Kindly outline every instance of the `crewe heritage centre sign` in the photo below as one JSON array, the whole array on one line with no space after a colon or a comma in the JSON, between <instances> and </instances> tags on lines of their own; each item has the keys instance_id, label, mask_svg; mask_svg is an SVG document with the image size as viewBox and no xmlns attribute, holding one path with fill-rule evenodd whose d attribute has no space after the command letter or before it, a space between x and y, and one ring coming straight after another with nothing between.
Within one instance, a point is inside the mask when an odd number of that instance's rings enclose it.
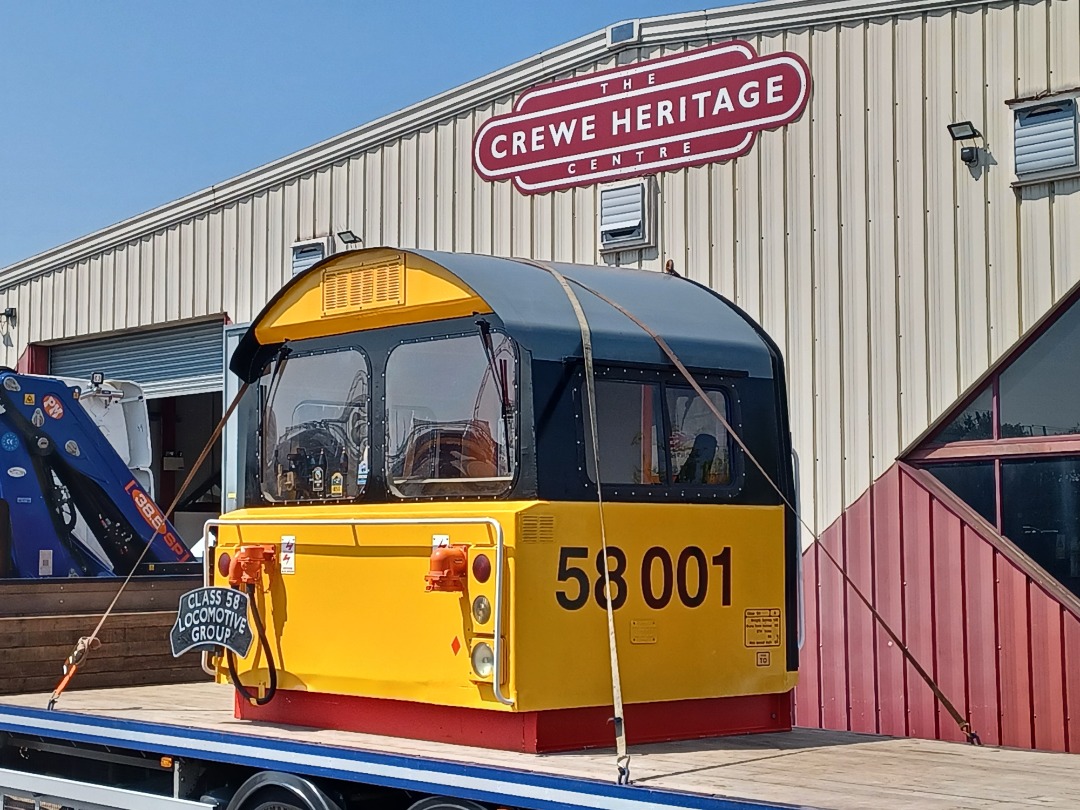
<instances>
[{"instance_id":1,"label":"crewe heritage centre sign","mask_svg":"<svg viewBox=\"0 0 1080 810\"><path fill-rule=\"evenodd\" d=\"M540 86L522 94L513 112L490 119L477 131L472 148L475 172L488 181L511 179L522 193L532 194L733 159L749 152L759 131L780 128L800 117L810 94L810 74L804 61L795 53L783 52L759 57L748 42L733 41Z\"/></svg>"}]
</instances>

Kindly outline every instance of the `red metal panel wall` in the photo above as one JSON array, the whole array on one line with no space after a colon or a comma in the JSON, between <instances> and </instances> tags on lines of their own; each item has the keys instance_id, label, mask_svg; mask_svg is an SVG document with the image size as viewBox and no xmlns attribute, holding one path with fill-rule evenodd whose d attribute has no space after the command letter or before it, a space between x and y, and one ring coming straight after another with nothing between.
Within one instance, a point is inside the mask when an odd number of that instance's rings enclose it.
<instances>
[{"instance_id":1,"label":"red metal panel wall","mask_svg":"<svg viewBox=\"0 0 1080 810\"><path fill-rule=\"evenodd\" d=\"M1031 621L1031 692L1033 705L1034 747L1042 749L1065 750L1065 690L1062 676L1063 670L1063 619L1061 606L1046 596L1042 590L1032 586L1029 591L1029 601Z\"/></svg>"},{"instance_id":2,"label":"red metal panel wall","mask_svg":"<svg viewBox=\"0 0 1080 810\"><path fill-rule=\"evenodd\" d=\"M818 579L819 617L818 632L820 639L820 682L822 722L826 728L848 728L847 656L830 654L834 650L846 649L845 598L846 588L839 572L824 553L818 553ZM820 541L838 562L843 560L843 531L833 533L829 538L821 537Z\"/></svg>"},{"instance_id":3,"label":"red metal panel wall","mask_svg":"<svg viewBox=\"0 0 1080 810\"><path fill-rule=\"evenodd\" d=\"M808 727L821 727L819 661L818 651L820 642L817 630L817 549L813 547L803 555L804 611L805 634L803 647L800 654L800 669L799 684L795 697L795 721L797 725Z\"/></svg>"},{"instance_id":4,"label":"red metal panel wall","mask_svg":"<svg viewBox=\"0 0 1080 810\"><path fill-rule=\"evenodd\" d=\"M870 543L870 537L853 537L851 542L868 545L873 548L875 561L874 580L875 585L874 602L876 609L891 627L902 629L903 621L901 561L900 480L898 468L892 468L875 484L875 488L862 498L871 501L873 514L872 531L876 542ZM899 650L883 629L875 624L875 638L876 691L878 702L878 733L901 736L907 734L905 691L905 663ZM866 672L864 659L862 672Z\"/></svg>"},{"instance_id":5,"label":"red metal panel wall","mask_svg":"<svg viewBox=\"0 0 1080 810\"><path fill-rule=\"evenodd\" d=\"M1070 614L1064 614L1064 642L1066 694L1066 749L1073 752L1080 752L1080 621Z\"/></svg>"},{"instance_id":6,"label":"red metal panel wall","mask_svg":"<svg viewBox=\"0 0 1080 810\"><path fill-rule=\"evenodd\" d=\"M986 743L1080 753L1080 602L1057 587L1021 552L926 473L897 463L820 538L823 546L845 565L853 581L875 605ZM797 699L797 721L800 725L959 740L963 738L949 714L879 626L824 553L815 546L804 554L807 634Z\"/></svg>"},{"instance_id":7,"label":"red metal panel wall","mask_svg":"<svg viewBox=\"0 0 1080 810\"><path fill-rule=\"evenodd\" d=\"M998 675L1002 742L1007 746L1032 747L1032 707L1031 700L1029 632L1030 622L1027 600L1027 580L1024 575L996 554L998 634Z\"/></svg>"},{"instance_id":8,"label":"red metal panel wall","mask_svg":"<svg viewBox=\"0 0 1080 810\"><path fill-rule=\"evenodd\" d=\"M904 620L902 637L907 647L929 672L933 672L934 638L934 622L932 603L934 582L931 571L931 552L933 543L931 499L926 491L913 485L907 476L901 475L902 544ZM908 735L932 738L936 736L936 710L933 694L915 670L908 663L906 670L906 709L908 717ZM925 537L929 542L914 541L915 537Z\"/></svg>"},{"instance_id":9,"label":"red metal panel wall","mask_svg":"<svg viewBox=\"0 0 1080 810\"><path fill-rule=\"evenodd\" d=\"M936 539L933 545L933 622L934 630L933 675L946 695L966 696L965 656L966 644L963 591L962 587L948 587L949 583L956 582L963 569L963 528L960 519L936 501L932 508L933 533ZM937 736L943 739L963 741L964 736L943 706L936 706Z\"/></svg>"},{"instance_id":10,"label":"red metal panel wall","mask_svg":"<svg viewBox=\"0 0 1080 810\"><path fill-rule=\"evenodd\" d=\"M860 499L844 516L846 568L854 586L866 597L873 602L873 548L870 544L859 542L859 538L868 536L871 529L872 516L869 499ZM874 733L877 729L876 704L876 691L874 678L852 677L850 670L853 662L849 662L849 727L855 731ZM847 648L863 650L872 656L874 649L874 624L872 616L855 593L848 592L846 606Z\"/></svg>"},{"instance_id":11,"label":"red metal panel wall","mask_svg":"<svg viewBox=\"0 0 1080 810\"><path fill-rule=\"evenodd\" d=\"M964 573L962 591L964 595L967 645L965 658L968 683L968 716L973 728L977 729L986 744L1000 744L1000 717L998 695L997 646L986 642L997 638L997 619L994 594L994 550L971 526L963 526Z\"/></svg>"}]
</instances>

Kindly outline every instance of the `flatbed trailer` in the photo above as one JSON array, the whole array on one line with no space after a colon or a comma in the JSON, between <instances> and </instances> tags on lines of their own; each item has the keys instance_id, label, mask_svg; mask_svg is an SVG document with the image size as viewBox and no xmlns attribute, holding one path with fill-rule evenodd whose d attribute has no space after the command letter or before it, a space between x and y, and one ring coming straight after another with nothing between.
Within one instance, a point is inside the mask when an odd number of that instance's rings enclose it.
<instances>
[{"instance_id":1,"label":"flatbed trailer","mask_svg":"<svg viewBox=\"0 0 1080 810\"><path fill-rule=\"evenodd\" d=\"M873 807L906 808L1080 807L1079 761L1072 755L805 729L789 732L632 746L632 785L615 785L614 757L609 750L537 755L369 735L234 720L232 690L212 683L76 691L65 695L59 711L46 712L47 694L0 697L0 753L9 752L0 771L0 794L73 808L110 807L122 808L289 807L294 805L258 802L249 785L285 784L298 807L408 808L424 796L444 797L419 807L440 808L510 807L543 810L578 808L678 809L803 807L836 810ZM141 782L135 778L141 764L147 775ZM298 798L313 787L307 803Z\"/></svg>"}]
</instances>

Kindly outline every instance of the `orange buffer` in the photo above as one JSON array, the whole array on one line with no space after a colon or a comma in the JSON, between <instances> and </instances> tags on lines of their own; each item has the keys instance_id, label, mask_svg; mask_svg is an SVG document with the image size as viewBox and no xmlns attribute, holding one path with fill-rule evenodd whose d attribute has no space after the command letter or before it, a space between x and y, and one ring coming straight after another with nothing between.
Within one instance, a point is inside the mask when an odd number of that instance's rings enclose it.
<instances>
[{"instance_id":1,"label":"orange buffer","mask_svg":"<svg viewBox=\"0 0 1080 810\"><path fill-rule=\"evenodd\" d=\"M465 590L465 581L468 566L466 551L467 547L462 545L436 547L432 550L430 561L430 570L425 576L427 591L453 592L461 592Z\"/></svg>"},{"instance_id":2,"label":"orange buffer","mask_svg":"<svg viewBox=\"0 0 1080 810\"><path fill-rule=\"evenodd\" d=\"M276 558L276 551L275 546L253 545L251 546L241 546L236 554L231 560L228 570L228 580L230 585L234 587L256 584L261 580L264 568L272 565Z\"/></svg>"}]
</instances>

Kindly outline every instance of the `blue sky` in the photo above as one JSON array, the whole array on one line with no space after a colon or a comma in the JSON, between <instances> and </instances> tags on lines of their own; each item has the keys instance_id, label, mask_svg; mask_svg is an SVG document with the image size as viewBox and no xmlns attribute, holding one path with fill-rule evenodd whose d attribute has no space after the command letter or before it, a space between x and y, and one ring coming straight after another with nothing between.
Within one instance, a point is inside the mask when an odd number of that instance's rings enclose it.
<instances>
[{"instance_id":1,"label":"blue sky","mask_svg":"<svg viewBox=\"0 0 1080 810\"><path fill-rule=\"evenodd\" d=\"M619 20L731 4L729 0L651 0L551 0L533 3L476 1L367 2L338 0L275 1L80 2L0 0L0 267L200 189Z\"/></svg>"}]
</instances>

